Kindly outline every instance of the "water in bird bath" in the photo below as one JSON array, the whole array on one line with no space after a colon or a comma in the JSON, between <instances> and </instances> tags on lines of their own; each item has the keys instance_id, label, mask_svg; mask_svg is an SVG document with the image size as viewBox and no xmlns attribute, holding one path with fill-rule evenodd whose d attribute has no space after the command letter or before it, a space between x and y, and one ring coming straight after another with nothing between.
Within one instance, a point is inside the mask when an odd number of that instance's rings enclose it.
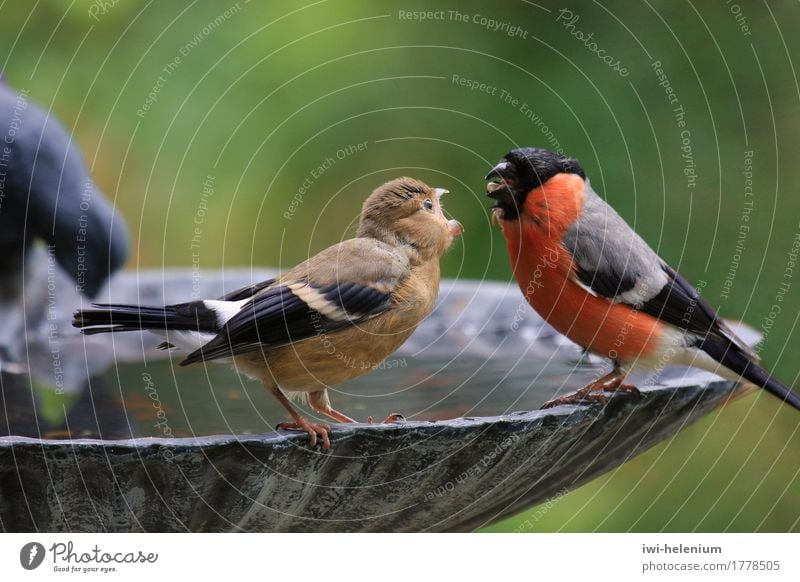
<instances>
[{"instance_id":1,"label":"water in bird bath","mask_svg":"<svg viewBox=\"0 0 800 582\"><path fill-rule=\"evenodd\" d=\"M464 416L498 415L520 410L535 410L560 387L577 388L591 376L585 369L573 374L574 367L561 360L546 360L533 357L520 361L500 359L481 360L471 357L456 359L423 359L401 356L384 361L384 367L351 382L331 388L329 392L333 407L362 422L371 416L379 421L393 411L415 420L438 420ZM286 414L274 398L258 383L244 378L221 366L212 366L178 369L174 362L160 362L146 368L130 364L108 374L110 385L119 377L129 414L135 418L137 434L141 436L163 436L164 424L154 426L159 416L166 417L176 435L231 433L255 433L273 430L276 423L285 419Z\"/></svg>"},{"instance_id":2,"label":"water in bird bath","mask_svg":"<svg viewBox=\"0 0 800 582\"><path fill-rule=\"evenodd\" d=\"M286 413L259 383L236 374L228 365L213 364L179 367L180 353L172 357L156 348L161 339L145 332L82 336L71 326L72 310L87 303L67 296L43 321L39 333L29 333L26 354L30 376L5 372L1 376L0 435L42 436L47 438L78 437L122 438L262 433L274 430L276 424L287 419ZM441 420L464 416L491 416L538 409L546 400L577 388L600 376L607 364L582 357L579 349L552 330L524 303L515 287L500 283L474 282L444 282L437 307L403 346L376 369L351 382L329 389L333 407L362 422L370 416L379 421L395 411L410 420ZM183 300L195 293L211 297L270 276L270 272L229 274L225 279L207 274L196 282L184 271L118 275L101 301L162 305Z\"/></svg>"},{"instance_id":3,"label":"water in bird bath","mask_svg":"<svg viewBox=\"0 0 800 582\"><path fill-rule=\"evenodd\" d=\"M213 363L179 367L181 354L170 355L156 349L160 338L140 332L82 337L70 324L73 310L81 303L78 297L64 299L42 330L28 340L28 365L32 377L3 372L0 408L0 435L117 438L262 433L274 430L276 424L287 419L286 413L261 384L236 374L230 366ZM328 389L333 407L361 422L371 416L379 421L394 411L411 420L441 420L465 416L490 416L537 409L549 398L576 389L601 375L607 364L581 356L580 349L556 333L523 303L516 288L502 283L474 282L444 282L436 309L399 351L357 380ZM122 274L112 281L106 302L166 304L190 297L193 291L211 298L253 281L269 277L270 273L244 273L224 279L206 275L198 292L187 272ZM60 334L55 344L50 331L54 325Z\"/></svg>"},{"instance_id":4,"label":"water in bird bath","mask_svg":"<svg viewBox=\"0 0 800 582\"><path fill-rule=\"evenodd\" d=\"M115 364L71 394L61 394L24 376L3 375L7 426L0 425L0 434L58 438L75 437L129 438L261 433L275 430L275 425L286 419L286 413L272 396L257 382L236 374L231 367L216 364L179 367L177 359ZM597 369L575 362L573 349L565 349L547 356L532 353L520 358L496 357L486 359L468 355L457 357L415 357L411 355L396 355L385 361L382 366L353 381L331 388L329 393L333 407L364 423L370 415L379 421L391 412L400 413L410 420L440 420L463 416L489 416L536 409L556 391L563 392L577 388L597 375Z\"/></svg>"},{"instance_id":5,"label":"water in bird bath","mask_svg":"<svg viewBox=\"0 0 800 582\"><path fill-rule=\"evenodd\" d=\"M73 310L88 306L87 300L73 293L74 285L59 282L58 304L41 306L46 316L38 326L29 323L27 361L30 376L3 372L0 405L0 435L116 438L261 433L274 430L277 423L288 419L285 411L259 383L236 374L230 366L213 363L179 367L181 354L170 355L155 348L161 340L152 334L136 332L82 337L71 325ZM329 389L333 407L362 422L372 415L378 422L394 411L411 420L437 420L465 416L483 416L537 409L558 390L560 394L583 385L600 373L596 365L579 364L580 350L560 337L521 301L515 286L500 283L444 281L436 309L404 346L374 370L349 383ZM219 273L178 270L118 274L97 301L160 305L184 301L195 296L212 297L272 276L273 272L228 271L223 279Z\"/></svg>"}]
</instances>

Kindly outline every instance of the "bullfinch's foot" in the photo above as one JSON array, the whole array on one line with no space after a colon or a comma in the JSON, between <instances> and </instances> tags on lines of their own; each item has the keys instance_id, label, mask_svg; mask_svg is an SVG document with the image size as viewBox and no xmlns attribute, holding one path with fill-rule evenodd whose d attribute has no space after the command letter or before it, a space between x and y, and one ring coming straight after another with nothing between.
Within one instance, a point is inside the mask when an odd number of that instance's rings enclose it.
<instances>
[{"instance_id":1,"label":"bullfinch's foot","mask_svg":"<svg viewBox=\"0 0 800 582\"><path fill-rule=\"evenodd\" d=\"M397 413L390 413L382 422L381 424L386 424L398 422L405 421L405 417L401 414ZM368 424L375 424L374 420L372 416L369 416L367 420Z\"/></svg>"},{"instance_id":2,"label":"bullfinch's foot","mask_svg":"<svg viewBox=\"0 0 800 582\"><path fill-rule=\"evenodd\" d=\"M638 397L641 393L637 387L631 384L624 384L624 376L616 375L612 373L572 393L547 401L541 408L546 409L565 404L573 404L604 403L608 401L608 393L625 392Z\"/></svg>"},{"instance_id":3,"label":"bullfinch's foot","mask_svg":"<svg viewBox=\"0 0 800 582\"><path fill-rule=\"evenodd\" d=\"M322 447L324 451L330 448L330 435L331 427L323 423L315 423L301 417L296 422L284 422L277 425L277 429L290 430L304 430L309 436L311 448L316 447L318 435L322 440Z\"/></svg>"}]
</instances>

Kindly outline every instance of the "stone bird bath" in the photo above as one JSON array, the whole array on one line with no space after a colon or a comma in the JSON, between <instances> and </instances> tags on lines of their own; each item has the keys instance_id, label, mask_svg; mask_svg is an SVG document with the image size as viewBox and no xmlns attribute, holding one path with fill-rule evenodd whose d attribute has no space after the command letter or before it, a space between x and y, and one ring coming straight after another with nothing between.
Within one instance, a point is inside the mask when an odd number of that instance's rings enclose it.
<instances>
[{"instance_id":1,"label":"stone bird bath","mask_svg":"<svg viewBox=\"0 0 800 582\"><path fill-rule=\"evenodd\" d=\"M305 434L273 430L284 414L261 388L218 365L177 368L177 361L154 349L158 339L140 333L82 337L70 327L70 314L80 301L68 280L54 280L58 303L40 297L39 319L29 316L28 350L30 375L3 372L0 418L0 529L7 531L87 532L101 531L471 531L560 495L617 466L677 432L742 390L705 372L668 368L657 376L638 376L642 399L621 395L599 404L538 409L544 401L582 385L602 373L603 364L582 356L578 348L556 333L525 305L515 285L481 282L445 282L436 311L398 353L376 371L330 392L335 405L357 419L401 411L409 420L389 425L334 425L331 450L309 449ZM119 274L98 301L159 303L214 296L268 276L269 272L237 272L226 277L225 287L214 273L183 272Z\"/></svg>"}]
</instances>

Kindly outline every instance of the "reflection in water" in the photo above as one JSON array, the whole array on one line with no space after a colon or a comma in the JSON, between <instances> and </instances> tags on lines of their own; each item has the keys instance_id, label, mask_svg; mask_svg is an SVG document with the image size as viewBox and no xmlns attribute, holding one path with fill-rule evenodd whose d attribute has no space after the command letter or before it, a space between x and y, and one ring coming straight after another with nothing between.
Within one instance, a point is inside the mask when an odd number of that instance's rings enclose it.
<instances>
[{"instance_id":1,"label":"reflection in water","mask_svg":"<svg viewBox=\"0 0 800 582\"><path fill-rule=\"evenodd\" d=\"M284 420L284 412L273 398L264 391L260 384L237 375L232 369L219 365L178 367L176 359L145 364L123 364L111 367L106 373L87 382L85 388L73 395L60 394L21 375L3 374L4 410L0 411L0 434L55 438L125 438L155 436L170 438L195 435L260 433L274 430L275 424ZM368 416L383 418L390 412L399 412L411 420L437 420L463 416L500 415L516 411L536 409L556 391L573 390L586 382L598 372L587 366L567 365L563 359L548 360L531 354L520 359L483 359L468 355L455 360L403 357L388 360L385 366L352 382L331 389L330 394L337 407L359 420L365 421Z\"/></svg>"},{"instance_id":2,"label":"reflection in water","mask_svg":"<svg viewBox=\"0 0 800 582\"><path fill-rule=\"evenodd\" d=\"M0 436L16 435L37 438L61 439L66 438L96 438L113 439L130 438L132 432L122 401L113 395L111 388L105 379L99 378L92 380L90 389L88 383L84 389L72 394L59 394L51 387L43 385L24 374L0 373L0 391L3 397L0 401Z\"/></svg>"}]
</instances>

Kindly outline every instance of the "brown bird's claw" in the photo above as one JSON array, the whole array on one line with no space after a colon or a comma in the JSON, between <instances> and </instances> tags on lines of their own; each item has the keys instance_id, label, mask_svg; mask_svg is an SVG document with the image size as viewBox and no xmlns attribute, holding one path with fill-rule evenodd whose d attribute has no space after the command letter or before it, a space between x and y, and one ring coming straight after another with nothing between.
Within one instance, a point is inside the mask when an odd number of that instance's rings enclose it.
<instances>
[{"instance_id":1,"label":"brown bird's claw","mask_svg":"<svg viewBox=\"0 0 800 582\"><path fill-rule=\"evenodd\" d=\"M385 424L403 421L405 421L405 417L401 414L397 413L390 413L382 422L381 424ZM374 424L374 420L372 416L369 416L366 421L370 424Z\"/></svg>"},{"instance_id":2,"label":"brown bird's claw","mask_svg":"<svg viewBox=\"0 0 800 582\"><path fill-rule=\"evenodd\" d=\"M311 448L316 447L318 435L322 440L322 447L324 451L330 448L330 435L331 427L324 423L317 423L311 422L306 419L301 417L297 422L284 422L277 425L277 429L290 430L304 430L309 436Z\"/></svg>"},{"instance_id":3,"label":"brown bird's claw","mask_svg":"<svg viewBox=\"0 0 800 582\"><path fill-rule=\"evenodd\" d=\"M612 373L572 393L547 401L540 409L546 409L565 404L607 403L609 397L606 393L626 392L638 397L642 395L637 387L631 384L623 383L625 376L615 375Z\"/></svg>"}]
</instances>

